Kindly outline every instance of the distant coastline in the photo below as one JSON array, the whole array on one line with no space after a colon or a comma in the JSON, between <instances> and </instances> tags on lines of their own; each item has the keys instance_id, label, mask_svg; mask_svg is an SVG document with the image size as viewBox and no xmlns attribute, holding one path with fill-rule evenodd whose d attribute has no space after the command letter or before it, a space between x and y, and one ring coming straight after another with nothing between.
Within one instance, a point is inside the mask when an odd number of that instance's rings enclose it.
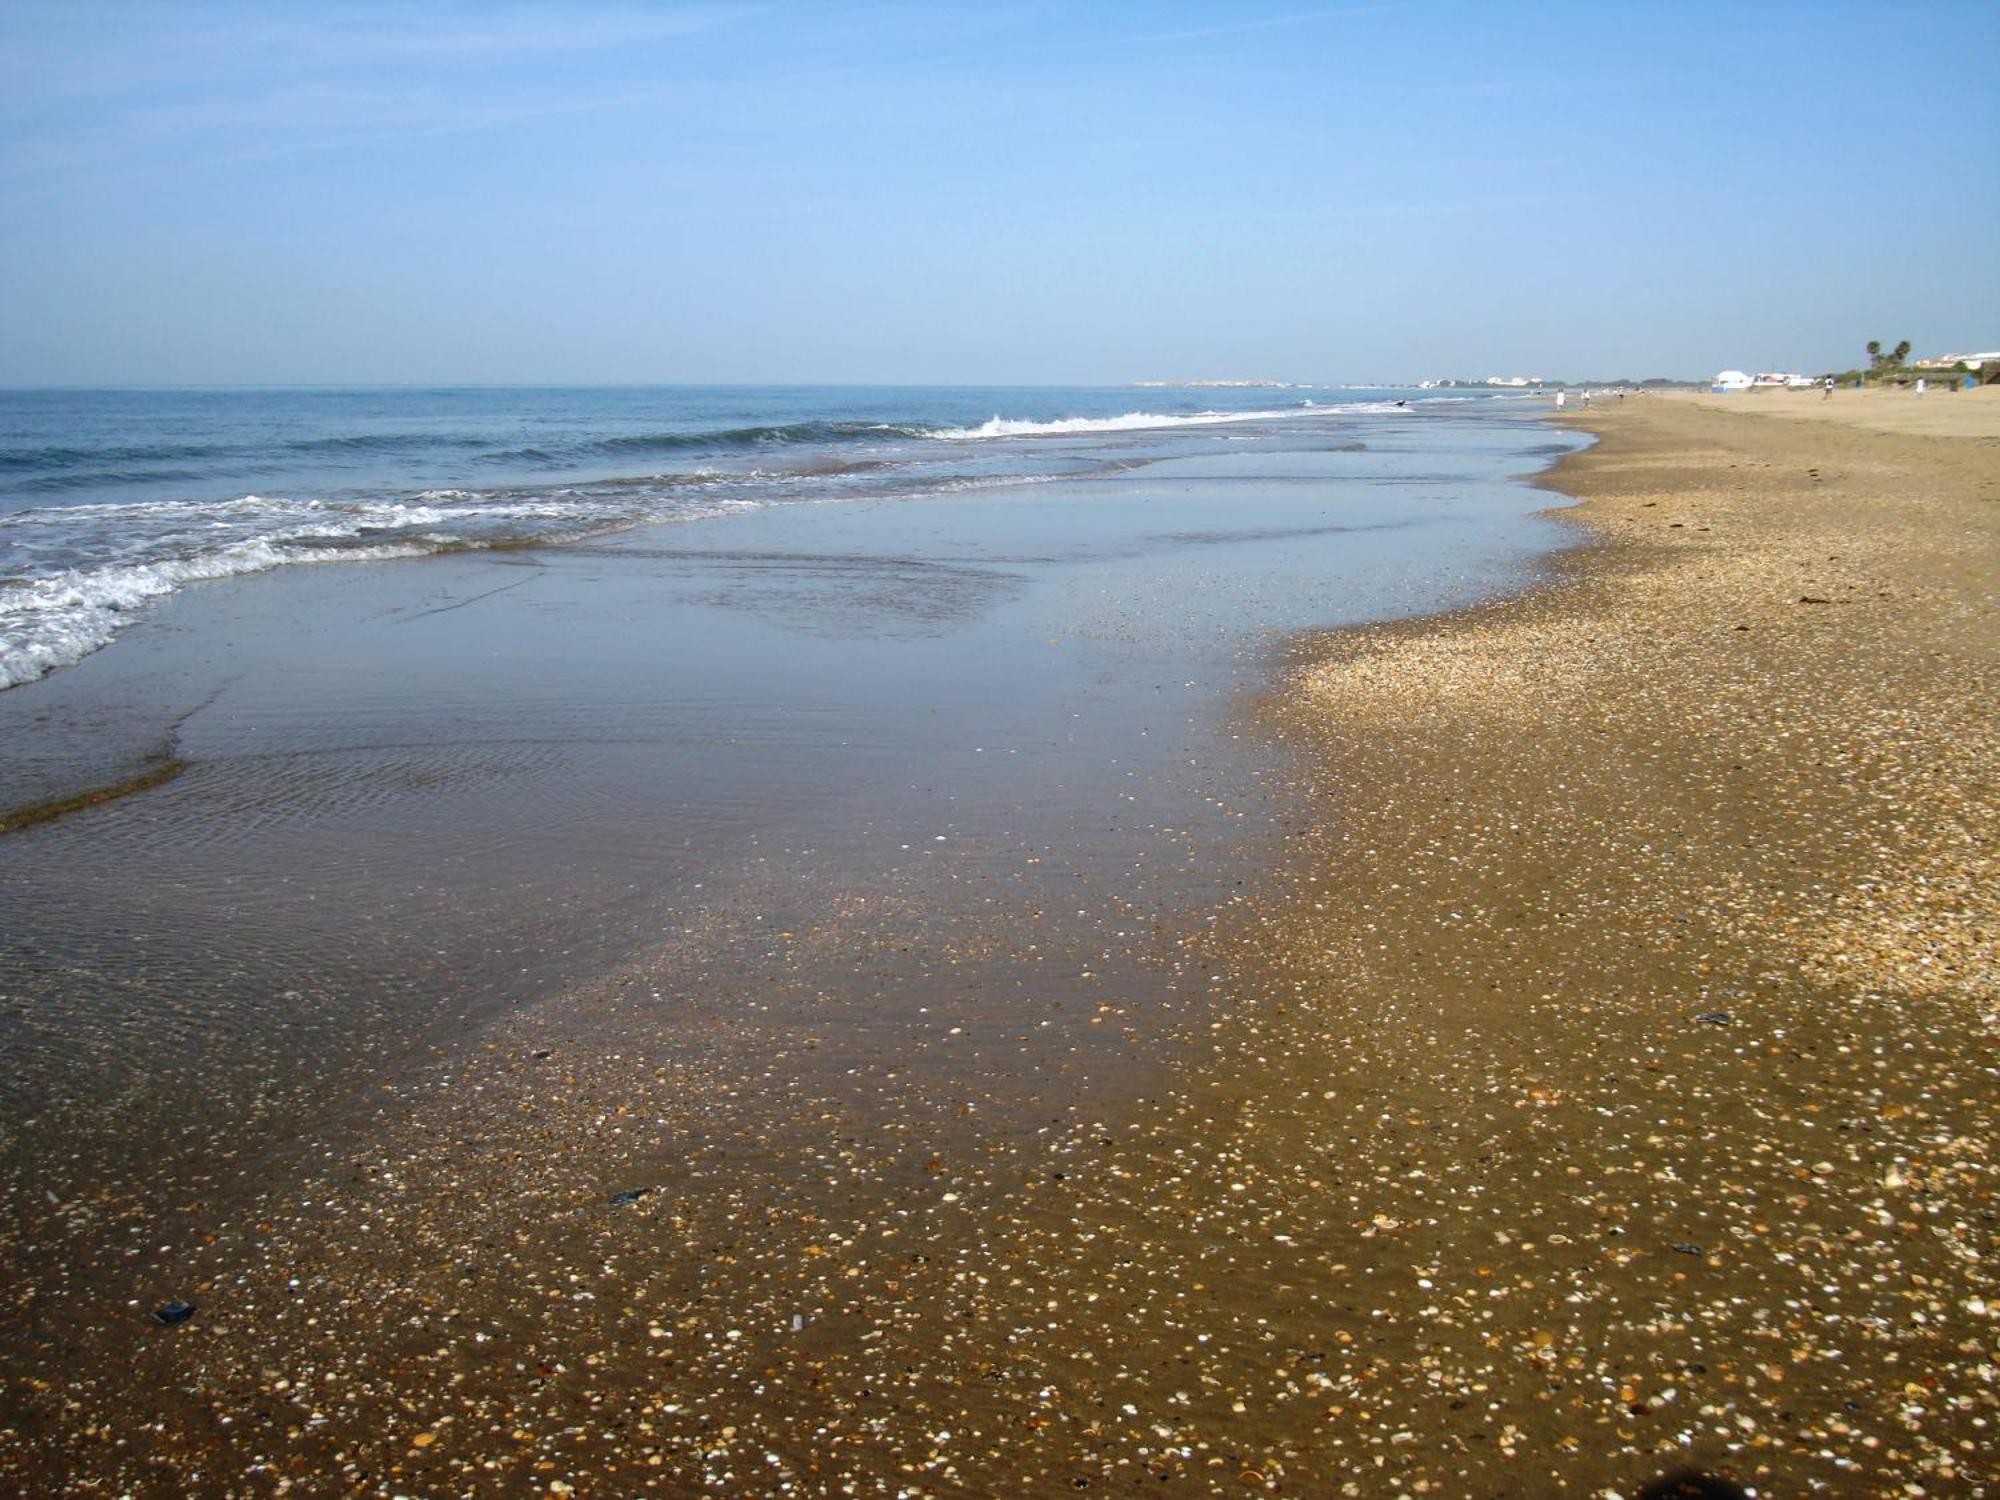
<instances>
[{"instance_id":1,"label":"distant coastline","mask_svg":"<svg viewBox=\"0 0 2000 1500\"><path fill-rule=\"evenodd\" d=\"M1197 380L1138 380L1130 382L1130 388L1139 389L1288 389L1315 388L1300 383L1263 379L1201 379Z\"/></svg>"},{"instance_id":2,"label":"distant coastline","mask_svg":"<svg viewBox=\"0 0 2000 1500\"><path fill-rule=\"evenodd\" d=\"M1483 378L1450 377L1422 380L1413 383L1330 381L1317 382L1258 379L1133 380L1127 383L1127 389L1184 390L1234 389L1243 390L1384 389L1449 390L1469 389L1490 392L1530 393L1565 388L1620 388L1636 390L1707 389L1708 380L1671 377L1562 378L1539 376L1491 376Z\"/></svg>"}]
</instances>

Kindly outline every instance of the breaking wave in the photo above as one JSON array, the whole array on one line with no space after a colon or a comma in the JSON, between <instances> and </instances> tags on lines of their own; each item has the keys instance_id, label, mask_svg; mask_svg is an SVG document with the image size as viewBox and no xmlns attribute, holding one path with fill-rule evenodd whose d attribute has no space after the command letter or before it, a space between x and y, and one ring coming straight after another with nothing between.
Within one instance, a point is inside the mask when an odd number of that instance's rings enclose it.
<instances>
[{"instance_id":1,"label":"breaking wave","mask_svg":"<svg viewBox=\"0 0 2000 1500\"><path fill-rule=\"evenodd\" d=\"M1183 414L1165 414L1136 411L1108 417L1079 417L1048 420L1008 419L997 415L979 426L937 429L928 434L939 439L978 440L1008 437L1069 435L1273 420L1298 417L1311 411L1333 411L1307 403L1290 409L1234 412L1211 411Z\"/></svg>"},{"instance_id":2,"label":"breaking wave","mask_svg":"<svg viewBox=\"0 0 2000 1500\"><path fill-rule=\"evenodd\" d=\"M420 432L401 395L352 431L314 432L316 396L253 399L282 404L288 426L253 439L254 422L206 397L178 431L161 417L157 396L76 398L105 407L119 423L99 444L74 440L88 425L45 419L32 440L0 444L0 690L32 680L104 646L129 614L189 584L295 565L413 557L451 550L570 541L624 527L708 516L765 504L966 492L1112 471L1186 450L1174 430L1408 412L1396 401L1299 402L1282 407L993 418L970 426L964 420L1003 392L990 390L972 399L908 397L909 420L883 420L836 394L798 420L731 422L756 408L711 406L677 425L669 397L654 418L616 431L534 408L484 428L461 411ZM324 499L256 493L204 498L265 482L319 489ZM1037 440L1148 432L1160 439L1046 444ZM492 485L466 482L497 470Z\"/></svg>"},{"instance_id":3,"label":"breaking wave","mask_svg":"<svg viewBox=\"0 0 2000 1500\"><path fill-rule=\"evenodd\" d=\"M108 643L116 632L119 616L191 582L263 571L291 563L364 561L414 556L438 549L412 543L338 547L291 544L255 539L205 554L142 564L70 571L51 577L18 582L0 592L0 689L18 685L75 662Z\"/></svg>"},{"instance_id":4,"label":"breaking wave","mask_svg":"<svg viewBox=\"0 0 2000 1500\"><path fill-rule=\"evenodd\" d=\"M44 508L0 517L0 541L11 558L28 562L29 576L0 577L0 690L28 682L89 655L113 639L124 616L189 584L295 565L389 560L526 541L552 543L575 539L645 518L647 507L594 503L573 493L521 494L437 489L403 500L342 503L253 496L215 502L128 502ZM686 517L736 508L723 498L705 505L684 502L678 509Z\"/></svg>"}]
</instances>

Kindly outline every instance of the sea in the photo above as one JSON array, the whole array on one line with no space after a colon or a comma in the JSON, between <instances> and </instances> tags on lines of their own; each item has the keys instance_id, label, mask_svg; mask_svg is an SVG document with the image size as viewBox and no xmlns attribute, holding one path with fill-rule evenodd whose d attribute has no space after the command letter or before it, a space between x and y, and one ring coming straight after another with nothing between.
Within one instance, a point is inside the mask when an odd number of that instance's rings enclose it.
<instances>
[{"instance_id":1,"label":"sea","mask_svg":"<svg viewBox=\"0 0 2000 1500\"><path fill-rule=\"evenodd\" d=\"M103 648L146 606L194 583L317 563L402 560L458 550L574 543L621 530L777 506L920 497L1079 478L1367 423L1410 421L1520 396L1356 387L820 387L0 389L0 690L31 682Z\"/></svg>"},{"instance_id":2,"label":"sea","mask_svg":"<svg viewBox=\"0 0 2000 1500\"><path fill-rule=\"evenodd\" d=\"M501 1132L480 1068L548 1065L552 1102L584 1059L687 1081L716 1150L643 1122L674 1159L749 1170L711 1185L727 1203L795 1131L911 1141L962 1158L1156 1088L1168 1053L1234 992L1204 953L1219 924L1255 919L1263 881L1298 827L1293 748L1254 712L1324 630L1475 605L1529 585L1574 535L1523 482L1584 442L1520 396L1344 388L576 389L0 391L0 933L0 1276L37 1294L17 1311L16 1347L47 1351L51 1384L133 1364L159 1325L120 1309L185 1296L210 1278L185 1256L224 1226L280 1225L352 1199L352 1173L381 1159L384 1124L419 1099L465 1101L454 1132ZM601 1137L595 1124L481 1180L492 1202ZM586 1197L627 1189L630 1162Z\"/></svg>"}]
</instances>

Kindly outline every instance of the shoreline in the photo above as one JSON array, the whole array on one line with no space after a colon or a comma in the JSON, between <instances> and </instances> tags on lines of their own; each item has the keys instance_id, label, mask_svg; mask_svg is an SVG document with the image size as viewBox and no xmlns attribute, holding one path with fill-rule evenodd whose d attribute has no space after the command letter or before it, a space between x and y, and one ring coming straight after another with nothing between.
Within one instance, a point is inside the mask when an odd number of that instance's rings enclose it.
<instances>
[{"instance_id":1,"label":"shoreline","mask_svg":"<svg viewBox=\"0 0 2000 1500\"><path fill-rule=\"evenodd\" d=\"M150 758L155 764L128 777L68 795L10 807L0 807L0 837L89 808L98 806L162 786L177 778L187 770L188 762L170 754L161 754Z\"/></svg>"},{"instance_id":2,"label":"shoreline","mask_svg":"<svg viewBox=\"0 0 2000 1500\"><path fill-rule=\"evenodd\" d=\"M203 1312L189 1334L141 1342L133 1368L166 1425L104 1470L126 1480L165 1460L221 1493L252 1465L388 1494L528 1483L596 1494L900 1486L915 1494L1140 1489L1166 1477L1205 1493L1626 1493L1687 1463L1781 1494L1821 1482L1844 1493L1979 1492L1978 1445L1995 1415L1989 1308L1992 946L1976 869L1992 751L1979 653L1990 663L1993 524L1976 503L1992 448L1943 461L1866 436L1806 458L1793 435L1638 402L1590 416L1605 440L1531 481L1581 498L1554 513L1595 539L1551 557L1526 592L1465 611L1303 637L1267 706L1299 779L1280 799L1278 872L1203 925L1136 936L1172 1005L1140 1026L1141 989L1092 981L1094 939L1009 961L1020 913L1005 900L946 917L916 887L830 892L831 920L772 935L749 901L719 943L686 942L596 992L520 1012L385 1095L367 1148L190 1262ZM1112 1108L1074 1048L1042 1065L1048 1123L996 1130L971 1093L856 1091L869 1037L829 1060L810 1007L774 1033L705 994L663 1005L655 988L685 968L784 991L836 972L937 992L992 971L1049 986L1146 1057L1142 1097ZM919 1045L1014 1050L1002 1007ZM41 1411L33 1453L81 1452L58 1412ZM1822 537L1838 523L1847 562L1828 573Z\"/></svg>"},{"instance_id":3,"label":"shoreline","mask_svg":"<svg viewBox=\"0 0 2000 1500\"><path fill-rule=\"evenodd\" d=\"M4 850L55 951L81 926L83 963L52 971L78 998L19 963L23 1042L64 1065L21 1070L6 1189L21 1211L7 1247L26 1291L13 1325L0 1471L23 1484L70 1472L136 1487L161 1463L225 1486L230 1475L411 1472L427 1493L498 1465L508 1476L633 1473L624 1434L650 1423L647 1479L685 1488L705 1433L801 1415L759 1387L759 1372L852 1331L893 1298L834 1247L894 1248L964 1234L1022 1164L1091 1149L1094 1119L1158 1088L1169 1027L1208 1004L1204 917L1233 908L1269 839L1265 745L1235 732L1236 692L1263 667L1272 627L1465 598L1509 580L1547 541L1508 479L1550 435L1534 424L1452 424L1450 432L1384 424L1382 444L1289 447L937 505L777 508L613 546L247 579L173 601L114 648L11 707L63 749L139 699L180 730L190 772L149 799L38 827ZM95 912L140 910L131 964L152 992L82 985L123 934ZM427 1459L398 1456L414 1407L453 1422ZM172 1022L174 1054L122 1044L150 1005ZM681 1419L652 1414L662 1354L676 1360ZM604 1404L590 1452L571 1449L575 1399ZM510 1374L555 1352L585 1383ZM198 1312L167 1332L149 1310L180 1299ZM86 1439L90 1427L142 1433L116 1452Z\"/></svg>"},{"instance_id":4,"label":"shoreline","mask_svg":"<svg viewBox=\"0 0 2000 1500\"><path fill-rule=\"evenodd\" d=\"M1323 805L1287 911L1250 938L1278 992L1367 1038L1346 1057L1294 1024L1294 1051L1369 1100L1346 1124L1364 1159L1411 1152L1427 1130L1460 1137L1429 1161L1472 1181L1446 1206L1387 1182L1370 1199L1379 1219L1429 1242L1400 1257L1446 1325L1464 1317L1480 1334L1411 1328L1405 1351L1466 1391L1492 1383L1500 1347L1551 1376L1544 1391L1514 1379L1516 1446L1504 1463L1405 1464L1449 1493L1489 1484L1630 1488L1683 1462L1785 1494L1816 1480L1852 1494L1990 1481L1977 1456L1992 1409L1989 1251L1996 973L1992 901L1995 774L1990 691L2000 447L1981 435L1943 443L1642 401L1571 419L1602 439L1541 477L1588 539L1525 594L1464 612L1319 637L1270 703L1273 721L1306 755ZM1409 1380L1375 1415L1409 1424L1426 1392ZM1359 890L1323 891L1314 869L1364 869ZM1512 1272L1512 1317L1473 1311ZM1476 1165L1512 1157L1526 1181Z\"/></svg>"}]
</instances>

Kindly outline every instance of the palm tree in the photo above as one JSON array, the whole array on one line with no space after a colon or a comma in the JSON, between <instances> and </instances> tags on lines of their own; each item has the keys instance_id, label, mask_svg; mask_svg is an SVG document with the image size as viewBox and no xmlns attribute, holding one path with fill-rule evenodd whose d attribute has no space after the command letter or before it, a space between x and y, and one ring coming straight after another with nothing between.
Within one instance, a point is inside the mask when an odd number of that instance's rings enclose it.
<instances>
[{"instance_id":1,"label":"palm tree","mask_svg":"<svg viewBox=\"0 0 2000 1500\"><path fill-rule=\"evenodd\" d=\"M1913 348L1909 340L1903 340L1894 349L1891 356L1891 362L1900 367L1907 358Z\"/></svg>"},{"instance_id":2,"label":"palm tree","mask_svg":"<svg viewBox=\"0 0 2000 1500\"><path fill-rule=\"evenodd\" d=\"M1865 347L1869 358L1871 369L1880 367L1882 363L1881 351L1882 346L1879 340L1870 340Z\"/></svg>"}]
</instances>

